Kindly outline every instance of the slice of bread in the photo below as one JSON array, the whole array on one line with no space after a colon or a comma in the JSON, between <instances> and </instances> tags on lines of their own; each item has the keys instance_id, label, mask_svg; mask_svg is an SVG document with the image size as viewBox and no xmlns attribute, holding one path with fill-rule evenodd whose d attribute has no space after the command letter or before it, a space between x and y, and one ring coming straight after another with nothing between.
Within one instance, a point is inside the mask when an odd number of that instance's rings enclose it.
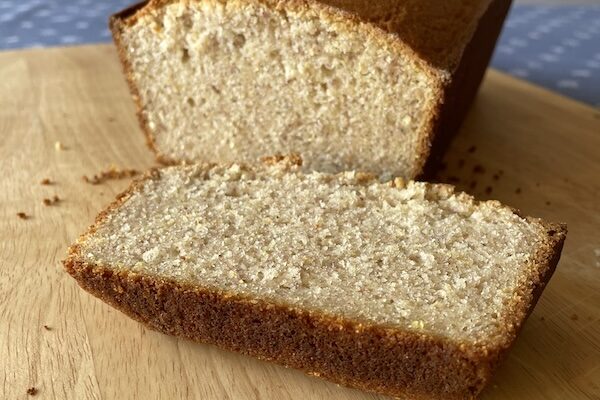
<instances>
[{"instance_id":1,"label":"slice of bread","mask_svg":"<svg viewBox=\"0 0 600 400\"><path fill-rule=\"evenodd\" d=\"M347 170L370 171L378 175L413 178L432 168L450 136L459 126L482 78L511 0L311 0L153 0L112 16L111 27L138 110L141 125L160 160L166 163L215 161L226 162L251 161L268 154L295 152L302 154L306 169L332 173ZM434 155L430 164L426 165L430 153Z\"/></svg>"},{"instance_id":2,"label":"slice of bread","mask_svg":"<svg viewBox=\"0 0 600 400\"><path fill-rule=\"evenodd\" d=\"M272 158L259 165L201 165L170 167L153 171L135 183L98 217L95 224L71 248L64 266L83 288L139 321L159 331L273 361L346 385L385 394L425 399L459 399L475 397L488 381L495 367L510 346L556 267L567 231L564 226L522 216L495 201L477 202L465 193L455 193L451 186L411 182L404 186L400 179L384 184L369 174L347 172L336 175L300 172L296 158Z\"/></svg>"}]
</instances>

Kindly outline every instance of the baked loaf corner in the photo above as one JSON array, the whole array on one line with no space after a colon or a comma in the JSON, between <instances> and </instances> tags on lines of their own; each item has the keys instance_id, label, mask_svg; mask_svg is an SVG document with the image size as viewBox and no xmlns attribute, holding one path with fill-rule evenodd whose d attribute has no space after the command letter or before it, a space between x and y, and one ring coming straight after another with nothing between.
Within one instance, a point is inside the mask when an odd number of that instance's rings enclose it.
<instances>
[{"instance_id":1,"label":"baked loaf corner","mask_svg":"<svg viewBox=\"0 0 600 400\"><path fill-rule=\"evenodd\" d=\"M138 111L140 123L160 161L169 164L187 161L251 162L267 154L297 152L303 156L305 169L332 172L351 170L369 171L383 177L398 176L410 179L433 172L448 142L461 123L481 81L511 0L386 0L377 2L328 0L315 1L241 0L152 0L112 16L110 25Z\"/></svg>"}]
</instances>

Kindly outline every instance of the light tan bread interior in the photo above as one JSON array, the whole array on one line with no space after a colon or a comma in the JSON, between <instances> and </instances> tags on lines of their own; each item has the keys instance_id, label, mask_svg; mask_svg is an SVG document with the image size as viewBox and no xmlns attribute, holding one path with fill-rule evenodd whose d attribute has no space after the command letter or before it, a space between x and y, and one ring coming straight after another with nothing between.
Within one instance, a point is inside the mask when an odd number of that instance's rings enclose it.
<instances>
[{"instance_id":1,"label":"light tan bread interior","mask_svg":"<svg viewBox=\"0 0 600 400\"><path fill-rule=\"evenodd\" d=\"M409 48L391 40L393 34L372 35L374 27L353 22L322 7L274 8L258 1L202 1L181 1L143 10L127 27L120 30L119 39L131 69L131 78L139 92L143 117L159 154L166 160L209 161L254 161L257 157L279 153L297 152L303 156L305 169L332 172L347 170L371 171L384 177L395 176L413 177L420 168L433 110L440 98L438 79Z\"/></svg>"},{"instance_id":2,"label":"light tan bread interior","mask_svg":"<svg viewBox=\"0 0 600 400\"><path fill-rule=\"evenodd\" d=\"M320 173L305 174L279 163L272 166L188 166L166 168L141 183L87 235L80 239L76 253L83 263L106 266L115 270L141 274L320 312L345 318L415 331L462 342L492 344L502 340L508 316L514 309L514 303L540 272L534 261L536 252L548 245L546 228L539 220L519 217L511 209L493 201L477 203L468 195L456 193L448 186L412 182L403 187L394 187L353 172L332 175Z\"/></svg>"}]
</instances>

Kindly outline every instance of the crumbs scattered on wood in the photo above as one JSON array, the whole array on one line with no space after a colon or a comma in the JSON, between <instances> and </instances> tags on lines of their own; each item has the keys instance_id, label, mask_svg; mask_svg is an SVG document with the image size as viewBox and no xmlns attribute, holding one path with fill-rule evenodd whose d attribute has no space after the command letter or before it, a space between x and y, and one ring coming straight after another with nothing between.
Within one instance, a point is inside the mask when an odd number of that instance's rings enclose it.
<instances>
[{"instance_id":1,"label":"crumbs scattered on wood","mask_svg":"<svg viewBox=\"0 0 600 400\"><path fill-rule=\"evenodd\" d=\"M520 187L518 187L515 189L515 193L517 194L520 194L522 191Z\"/></svg>"},{"instance_id":2,"label":"crumbs scattered on wood","mask_svg":"<svg viewBox=\"0 0 600 400\"><path fill-rule=\"evenodd\" d=\"M570 320L576 321L580 318L579 317L578 315L574 313L575 314L572 314L570 318L572 319Z\"/></svg>"},{"instance_id":3,"label":"crumbs scattered on wood","mask_svg":"<svg viewBox=\"0 0 600 400\"><path fill-rule=\"evenodd\" d=\"M132 169L120 169L114 166L112 166L106 170L92 176L91 178L85 175L82 177L84 181L91 184L96 185L100 184L108 180L121 179L133 177L139 173L139 171Z\"/></svg>"},{"instance_id":4,"label":"crumbs scattered on wood","mask_svg":"<svg viewBox=\"0 0 600 400\"><path fill-rule=\"evenodd\" d=\"M472 145L474 146L469 147L468 152L469 153L474 153L476 150L477 149L476 146Z\"/></svg>"},{"instance_id":5,"label":"crumbs scattered on wood","mask_svg":"<svg viewBox=\"0 0 600 400\"><path fill-rule=\"evenodd\" d=\"M54 145L56 151L61 151L66 150L66 148L60 141L56 141Z\"/></svg>"},{"instance_id":6,"label":"crumbs scattered on wood","mask_svg":"<svg viewBox=\"0 0 600 400\"><path fill-rule=\"evenodd\" d=\"M31 217L24 212L17 212L16 215L21 219L26 220L30 218Z\"/></svg>"},{"instance_id":7,"label":"crumbs scattered on wood","mask_svg":"<svg viewBox=\"0 0 600 400\"><path fill-rule=\"evenodd\" d=\"M43 185L50 185L54 183L48 178L45 178L41 180L40 184Z\"/></svg>"},{"instance_id":8,"label":"crumbs scattered on wood","mask_svg":"<svg viewBox=\"0 0 600 400\"><path fill-rule=\"evenodd\" d=\"M52 329L51 327L47 325L43 325L43 328L48 331L51 331Z\"/></svg>"},{"instance_id":9,"label":"crumbs scattered on wood","mask_svg":"<svg viewBox=\"0 0 600 400\"><path fill-rule=\"evenodd\" d=\"M491 194L493 189L492 188L491 186L487 186L485 189L485 191L486 195L487 195Z\"/></svg>"},{"instance_id":10,"label":"crumbs scattered on wood","mask_svg":"<svg viewBox=\"0 0 600 400\"><path fill-rule=\"evenodd\" d=\"M57 204L61 199L56 195L55 195L51 198L44 198L43 200L43 204L46 206L51 206Z\"/></svg>"},{"instance_id":11,"label":"crumbs scattered on wood","mask_svg":"<svg viewBox=\"0 0 600 400\"><path fill-rule=\"evenodd\" d=\"M475 173L484 173L485 171L484 167L479 164L478 164L474 166L473 171Z\"/></svg>"},{"instance_id":12,"label":"crumbs scattered on wood","mask_svg":"<svg viewBox=\"0 0 600 400\"><path fill-rule=\"evenodd\" d=\"M38 389L34 387L31 387L27 389L26 393L31 396L35 396L38 392Z\"/></svg>"}]
</instances>

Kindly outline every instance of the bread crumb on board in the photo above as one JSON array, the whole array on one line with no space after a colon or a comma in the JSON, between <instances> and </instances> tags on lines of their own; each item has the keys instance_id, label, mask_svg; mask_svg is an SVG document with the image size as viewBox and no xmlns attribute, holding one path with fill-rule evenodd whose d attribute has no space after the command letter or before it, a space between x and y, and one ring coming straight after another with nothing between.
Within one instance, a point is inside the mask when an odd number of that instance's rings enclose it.
<instances>
[{"instance_id":1,"label":"bread crumb on board","mask_svg":"<svg viewBox=\"0 0 600 400\"><path fill-rule=\"evenodd\" d=\"M54 145L56 151L60 151L67 150L67 149L60 141L56 141Z\"/></svg>"},{"instance_id":2,"label":"bread crumb on board","mask_svg":"<svg viewBox=\"0 0 600 400\"><path fill-rule=\"evenodd\" d=\"M135 169L121 169L115 166L111 166L106 170L102 171L98 174L96 174L91 177L85 175L82 177L85 182L95 185L97 185L109 180L121 179L128 178L138 175L139 171Z\"/></svg>"},{"instance_id":3,"label":"bread crumb on board","mask_svg":"<svg viewBox=\"0 0 600 400\"><path fill-rule=\"evenodd\" d=\"M61 199L56 195L55 195L51 198L44 198L43 201L42 201L45 206L51 206L57 204Z\"/></svg>"},{"instance_id":4,"label":"bread crumb on board","mask_svg":"<svg viewBox=\"0 0 600 400\"><path fill-rule=\"evenodd\" d=\"M43 325L43 328L48 331L51 331L52 329L51 327L47 325Z\"/></svg>"},{"instance_id":5,"label":"bread crumb on board","mask_svg":"<svg viewBox=\"0 0 600 400\"><path fill-rule=\"evenodd\" d=\"M52 185L54 183L51 179L47 178L45 178L40 181L41 186L42 185Z\"/></svg>"},{"instance_id":6,"label":"bread crumb on board","mask_svg":"<svg viewBox=\"0 0 600 400\"><path fill-rule=\"evenodd\" d=\"M25 220L30 218L31 217L24 212L17 212L16 215L21 219Z\"/></svg>"},{"instance_id":7,"label":"bread crumb on board","mask_svg":"<svg viewBox=\"0 0 600 400\"><path fill-rule=\"evenodd\" d=\"M31 387L27 389L26 393L31 396L35 396L38 392L38 389L34 387Z\"/></svg>"}]
</instances>

